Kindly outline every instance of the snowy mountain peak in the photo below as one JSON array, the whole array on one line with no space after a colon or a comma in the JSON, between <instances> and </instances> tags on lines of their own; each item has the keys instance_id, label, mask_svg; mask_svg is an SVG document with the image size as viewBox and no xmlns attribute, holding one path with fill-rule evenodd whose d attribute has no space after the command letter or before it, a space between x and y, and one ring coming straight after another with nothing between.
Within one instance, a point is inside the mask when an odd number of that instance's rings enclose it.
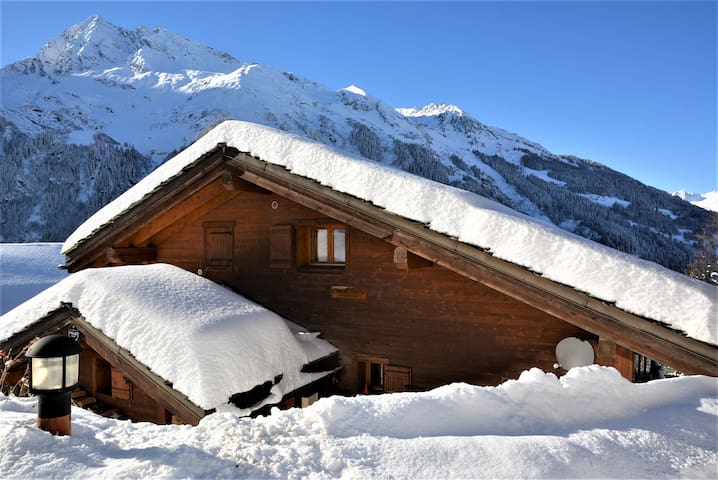
<instances>
[{"instance_id":1,"label":"snowy mountain peak","mask_svg":"<svg viewBox=\"0 0 718 480\"><path fill-rule=\"evenodd\" d=\"M397 112L407 117L418 117L437 116L448 113L462 116L466 115L459 107L441 102L440 104L431 103L419 109L415 108L396 108Z\"/></svg>"},{"instance_id":2,"label":"snowy mountain peak","mask_svg":"<svg viewBox=\"0 0 718 480\"><path fill-rule=\"evenodd\" d=\"M366 91L359 87L353 84L349 86L342 89L341 90L365 97L367 96L367 95Z\"/></svg>"},{"instance_id":3,"label":"snowy mountain peak","mask_svg":"<svg viewBox=\"0 0 718 480\"><path fill-rule=\"evenodd\" d=\"M695 193L686 191L684 188L674 193L672 195L680 198L690 203L706 210L718 212L718 190L702 194Z\"/></svg>"},{"instance_id":4,"label":"snowy mountain peak","mask_svg":"<svg viewBox=\"0 0 718 480\"><path fill-rule=\"evenodd\" d=\"M39 57L44 63L53 65L58 73L95 67L103 63L107 64L124 60L139 40L124 28L118 27L95 15L67 29L59 36L49 42L42 48Z\"/></svg>"},{"instance_id":5,"label":"snowy mountain peak","mask_svg":"<svg viewBox=\"0 0 718 480\"><path fill-rule=\"evenodd\" d=\"M42 62L51 65L55 73L82 73L92 70L101 70L127 64L136 74L152 71L175 73L190 69L227 72L237 67L241 62L230 55L189 39L181 35L159 28L140 27L132 31L119 27L96 15L94 15L62 32L64 33L47 43L41 50L39 57Z\"/></svg>"}]
</instances>

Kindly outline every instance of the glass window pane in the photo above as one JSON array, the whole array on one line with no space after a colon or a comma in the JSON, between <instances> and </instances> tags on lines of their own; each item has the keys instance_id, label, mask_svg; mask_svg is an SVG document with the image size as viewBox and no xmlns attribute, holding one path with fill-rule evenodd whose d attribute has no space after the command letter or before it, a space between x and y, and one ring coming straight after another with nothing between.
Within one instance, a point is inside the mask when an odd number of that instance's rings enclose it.
<instances>
[{"instance_id":1,"label":"glass window pane","mask_svg":"<svg viewBox=\"0 0 718 480\"><path fill-rule=\"evenodd\" d=\"M334 260L335 263L346 263L345 240L345 229L334 229L333 232L333 238Z\"/></svg>"},{"instance_id":2,"label":"glass window pane","mask_svg":"<svg viewBox=\"0 0 718 480\"><path fill-rule=\"evenodd\" d=\"M53 390L62 388L63 372L63 366L62 357L54 358L32 358L32 387L41 390Z\"/></svg>"},{"instance_id":3,"label":"glass window pane","mask_svg":"<svg viewBox=\"0 0 718 480\"><path fill-rule=\"evenodd\" d=\"M312 232L312 261L315 262L324 263L328 262L328 233L327 229L314 229Z\"/></svg>"},{"instance_id":4,"label":"glass window pane","mask_svg":"<svg viewBox=\"0 0 718 480\"><path fill-rule=\"evenodd\" d=\"M66 367L65 388L75 384L79 382L79 354L77 354L66 357Z\"/></svg>"}]
</instances>

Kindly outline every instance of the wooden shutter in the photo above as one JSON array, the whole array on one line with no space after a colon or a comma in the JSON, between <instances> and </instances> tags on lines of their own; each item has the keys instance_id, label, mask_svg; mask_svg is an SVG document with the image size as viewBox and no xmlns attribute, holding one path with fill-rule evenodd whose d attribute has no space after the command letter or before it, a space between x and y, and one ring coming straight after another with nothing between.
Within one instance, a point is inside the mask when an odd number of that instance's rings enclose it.
<instances>
[{"instance_id":1,"label":"wooden shutter","mask_svg":"<svg viewBox=\"0 0 718 480\"><path fill-rule=\"evenodd\" d=\"M235 223L233 222L206 222L203 224L205 233L205 241L204 262L206 267L211 267L221 269L230 269L233 267L234 227Z\"/></svg>"},{"instance_id":2,"label":"wooden shutter","mask_svg":"<svg viewBox=\"0 0 718 480\"><path fill-rule=\"evenodd\" d=\"M393 365L384 365L384 392L396 392L411 391L411 368L409 367Z\"/></svg>"},{"instance_id":3,"label":"wooden shutter","mask_svg":"<svg viewBox=\"0 0 718 480\"><path fill-rule=\"evenodd\" d=\"M273 225L270 230L270 268L291 268L293 265L294 254L293 239L293 225Z\"/></svg>"},{"instance_id":4,"label":"wooden shutter","mask_svg":"<svg viewBox=\"0 0 718 480\"><path fill-rule=\"evenodd\" d=\"M111 373L112 389L112 396L117 399L124 400L130 400L130 386L128 382L122 372L112 367Z\"/></svg>"}]
</instances>

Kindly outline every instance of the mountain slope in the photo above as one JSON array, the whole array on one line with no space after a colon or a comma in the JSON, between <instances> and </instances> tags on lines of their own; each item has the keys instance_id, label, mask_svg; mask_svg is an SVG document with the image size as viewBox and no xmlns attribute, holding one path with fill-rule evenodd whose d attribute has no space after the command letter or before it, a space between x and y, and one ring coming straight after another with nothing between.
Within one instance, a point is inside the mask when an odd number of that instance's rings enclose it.
<instances>
[{"instance_id":1,"label":"mountain slope","mask_svg":"<svg viewBox=\"0 0 718 480\"><path fill-rule=\"evenodd\" d=\"M37 56L4 67L0 73L3 102L0 108L3 176L0 193L4 214L0 224L0 241L60 240L97 208L143 177L148 171L222 119L233 118L269 125L323 142L411 172L488 196L523 212L620 249L680 270L693 252L693 235L707 223L707 212L591 161L553 154L541 146L512 133L483 124L453 105L433 104L420 109L395 109L353 85L337 92L297 75L257 64L244 63L227 54L165 30L141 28L132 31L117 27L98 17L91 17L49 42Z\"/></svg>"}]
</instances>

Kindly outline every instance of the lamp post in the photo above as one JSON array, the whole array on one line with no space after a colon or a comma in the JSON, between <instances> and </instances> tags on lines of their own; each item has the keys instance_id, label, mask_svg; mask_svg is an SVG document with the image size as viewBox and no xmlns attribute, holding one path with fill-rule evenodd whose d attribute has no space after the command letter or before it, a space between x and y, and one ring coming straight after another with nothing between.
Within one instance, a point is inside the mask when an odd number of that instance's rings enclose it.
<instances>
[{"instance_id":1,"label":"lamp post","mask_svg":"<svg viewBox=\"0 0 718 480\"><path fill-rule=\"evenodd\" d=\"M71 435L71 391L79 384L79 355L82 349L78 343L68 337L60 335L50 335L39 340L26 352L26 357L30 359L30 392L38 395L38 417L37 426L41 429L49 432L54 435Z\"/></svg>"}]
</instances>

